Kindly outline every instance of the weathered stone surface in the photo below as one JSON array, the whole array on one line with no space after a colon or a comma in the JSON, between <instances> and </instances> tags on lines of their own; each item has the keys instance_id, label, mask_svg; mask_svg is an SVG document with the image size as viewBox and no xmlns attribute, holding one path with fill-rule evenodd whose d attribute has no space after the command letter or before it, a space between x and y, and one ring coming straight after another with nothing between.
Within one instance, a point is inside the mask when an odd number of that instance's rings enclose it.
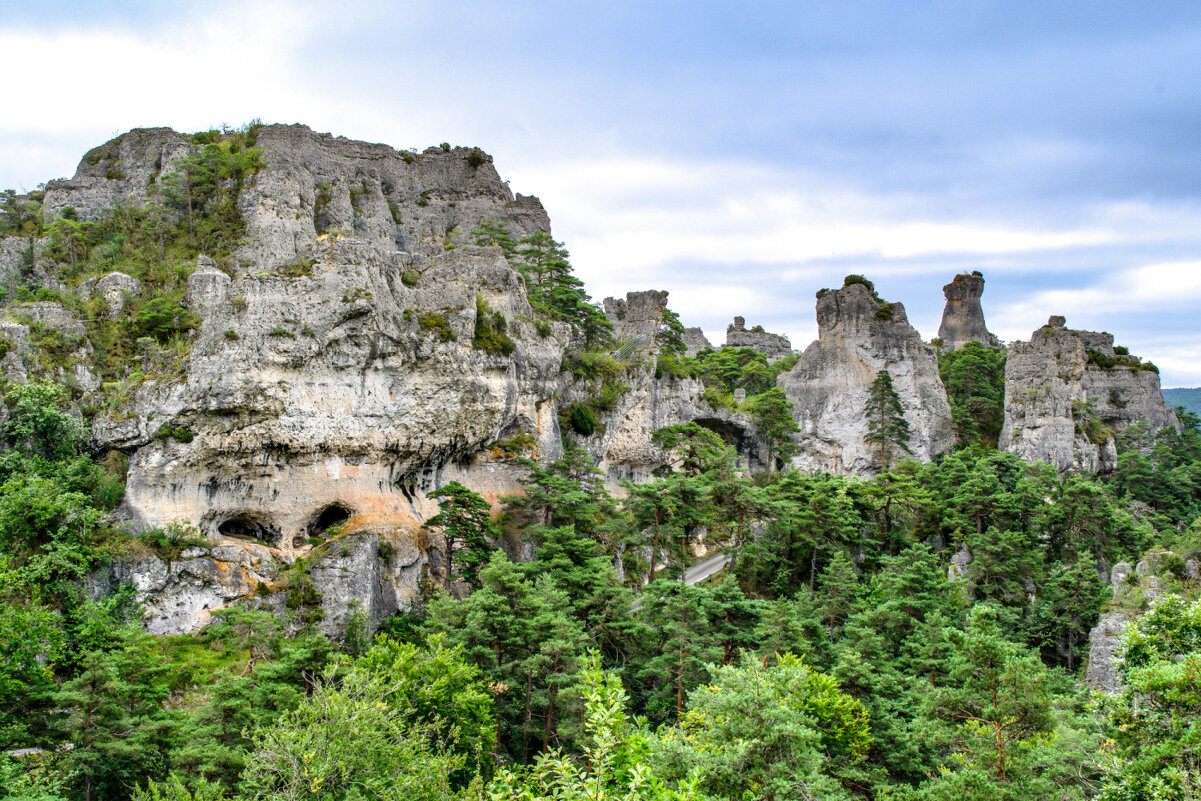
<instances>
[{"instance_id":1,"label":"weathered stone surface","mask_svg":"<svg viewBox=\"0 0 1201 801\"><path fill-rule=\"evenodd\" d=\"M85 300L97 294L104 300L109 309L108 318L116 320L120 318L131 298L141 294L141 282L132 277L120 272L114 272L99 278L89 279L78 286L78 294Z\"/></svg>"},{"instance_id":2,"label":"weathered stone surface","mask_svg":"<svg viewBox=\"0 0 1201 801\"><path fill-rule=\"evenodd\" d=\"M145 201L150 191L161 187L161 179L174 170L178 161L193 151L194 146L189 138L166 128L132 130L90 151L85 155L72 179L47 182L43 211L45 221L53 221L66 207L74 208L79 220L96 222L118 205L139 205Z\"/></svg>"},{"instance_id":3,"label":"weathered stone surface","mask_svg":"<svg viewBox=\"0 0 1201 801\"><path fill-rule=\"evenodd\" d=\"M968 566L974 561L974 557L966 543L962 543L958 551L952 555L948 569L948 580L962 579L967 577L968 573Z\"/></svg>"},{"instance_id":4,"label":"weathered stone surface","mask_svg":"<svg viewBox=\"0 0 1201 801\"><path fill-rule=\"evenodd\" d=\"M869 388L880 369L889 371L912 433L909 444L913 457L925 461L950 449L955 444L950 407L938 373L936 353L909 324L902 303L884 304L863 284L850 284L839 290L826 292L816 303L820 337L805 350L796 366L777 380L792 403L801 430L796 439L800 450L793 463L803 470L824 470L844 474L866 474L877 470L876 456L865 440L868 430L865 411Z\"/></svg>"},{"instance_id":5,"label":"weathered stone surface","mask_svg":"<svg viewBox=\"0 0 1201 801\"><path fill-rule=\"evenodd\" d=\"M618 342L634 340L644 347L649 348L653 346L655 337L661 326L668 295L666 291L651 290L638 292L630 292L622 299L610 297L603 300L603 307L607 318L613 323L615 337Z\"/></svg>"},{"instance_id":6,"label":"weathered stone surface","mask_svg":"<svg viewBox=\"0 0 1201 801\"><path fill-rule=\"evenodd\" d=\"M1132 566L1127 562L1119 562L1112 567L1110 575L1110 581L1112 589L1116 593L1120 585L1125 582L1133 571Z\"/></svg>"},{"instance_id":7,"label":"weathered stone surface","mask_svg":"<svg viewBox=\"0 0 1201 801\"><path fill-rule=\"evenodd\" d=\"M942 349L946 351L958 350L971 341L977 341L989 347L1000 346L999 340L987 330L981 302L985 281L980 272L957 274L952 281L943 287L946 302L938 334Z\"/></svg>"},{"instance_id":8,"label":"weathered stone surface","mask_svg":"<svg viewBox=\"0 0 1201 801\"><path fill-rule=\"evenodd\" d=\"M713 349L713 347L699 327L686 327L682 336L685 346L685 355L690 356L694 356L702 350Z\"/></svg>"},{"instance_id":9,"label":"weathered stone surface","mask_svg":"<svg viewBox=\"0 0 1201 801\"><path fill-rule=\"evenodd\" d=\"M770 364L791 354L792 350L790 342L786 337L762 331L747 330L744 317L736 316L733 323L727 328L726 347L741 348L748 348L763 354Z\"/></svg>"},{"instance_id":10,"label":"weathered stone surface","mask_svg":"<svg viewBox=\"0 0 1201 801\"><path fill-rule=\"evenodd\" d=\"M290 559L283 553L252 544L237 544L230 546L191 550L170 562L157 555L119 558L89 579L89 591L92 597L101 597L121 584L130 584L146 610L145 627L152 634L176 634L203 628L210 620L210 613L254 592L260 583L268 583L277 575L283 562Z\"/></svg>"},{"instance_id":11,"label":"weathered stone surface","mask_svg":"<svg viewBox=\"0 0 1201 801\"><path fill-rule=\"evenodd\" d=\"M1111 612L1102 615L1098 623L1090 632L1089 638L1090 642L1089 660L1085 683L1091 688L1101 692L1110 693L1117 691L1120 686L1116 665L1117 655L1123 634L1131 618L1124 612Z\"/></svg>"},{"instance_id":12,"label":"weathered stone surface","mask_svg":"<svg viewBox=\"0 0 1201 801\"><path fill-rule=\"evenodd\" d=\"M1170 426L1179 431L1179 423L1160 393L1158 373L1142 368L1136 357L1122 357L1120 362L1104 368L1089 353L1098 354L1105 360L1115 360L1111 334L1067 330L1063 316L1053 316L1046 325L1033 333L1030 341L1015 343L1009 349L1006 366L1005 418L999 446L1029 461L1044 461L1062 472L1108 472L1116 463L1115 435L1123 433L1133 422L1145 423L1149 435Z\"/></svg>"}]
</instances>

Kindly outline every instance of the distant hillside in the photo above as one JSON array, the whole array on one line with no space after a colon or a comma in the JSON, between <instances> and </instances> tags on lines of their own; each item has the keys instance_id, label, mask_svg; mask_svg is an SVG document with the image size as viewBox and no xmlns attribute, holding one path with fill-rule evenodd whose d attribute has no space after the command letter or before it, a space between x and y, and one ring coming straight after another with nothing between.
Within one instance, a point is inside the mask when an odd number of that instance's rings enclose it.
<instances>
[{"instance_id":1,"label":"distant hillside","mask_svg":"<svg viewBox=\"0 0 1201 801\"><path fill-rule=\"evenodd\" d=\"M1201 387L1196 388L1170 388L1162 390L1163 396L1171 407L1184 406L1187 410L1197 414L1201 414Z\"/></svg>"}]
</instances>

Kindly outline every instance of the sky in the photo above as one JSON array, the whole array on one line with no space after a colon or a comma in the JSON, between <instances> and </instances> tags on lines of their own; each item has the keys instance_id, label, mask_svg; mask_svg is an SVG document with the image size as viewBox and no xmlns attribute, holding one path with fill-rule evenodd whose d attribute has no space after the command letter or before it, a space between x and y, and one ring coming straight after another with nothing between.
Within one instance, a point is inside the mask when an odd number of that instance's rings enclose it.
<instances>
[{"instance_id":1,"label":"sky","mask_svg":"<svg viewBox=\"0 0 1201 801\"><path fill-rule=\"evenodd\" d=\"M341 136L421 149L444 141L483 148L515 192L539 196L594 299L649 288L669 290L669 306L720 344L734 315L786 335L799 350L815 338L814 293L853 272L869 276L885 299L904 302L911 322L928 339L937 335L945 285L958 271L981 270L987 279L983 305L990 329L1007 342L1026 338L1052 314L1064 314L1070 327L1112 332L1117 342L1159 365L1164 386L1201 386L1201 31L1201 3L1060 1L747 2L521 2L259 2L88 2L0 0L0 52L21 70L5 82L5 112L0 117L0 188L31 189L48 180L72 175L83 152L130 128L167 125L183 132L261 121L303 124Z\"/></svg>"}]
</instances>

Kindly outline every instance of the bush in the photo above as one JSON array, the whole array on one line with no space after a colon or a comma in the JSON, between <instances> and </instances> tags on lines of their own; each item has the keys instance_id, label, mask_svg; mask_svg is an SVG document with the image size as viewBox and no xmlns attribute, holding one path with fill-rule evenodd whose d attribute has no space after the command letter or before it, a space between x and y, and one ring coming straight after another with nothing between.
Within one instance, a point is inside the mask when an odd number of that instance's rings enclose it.
<instances>
[{"instance_id":1,"label":"bush","mask_svg":"<svg viewBox=\"0 0 1201 801\"><path fill-rule=\"evenodd\" d=\"M441 341L452 341L457 338L455 332L450 326L444 313L438 312L425 312L417 315L418 324L422 331L436 334Z\"/></svg>"},{"instance_id":2,"label":"bush","mask_svg":"<svg viewBox=\"0 0 1201 801\"><path fill-rule=\"evenodd\" d=\"M418 282L419 275L416 271L407 270L401 273L401 281L404 286L409 287L414 287Z\"/></svg>"},{"instance_id":3,"label":"bush","mask_svg":"<svg viewBox=\"0 0 1201 801\"><path fill-rule=\"evenodd\" d=\"M599 422L591 408L584 404L573 404L564 410L571 429L581 436L591 436L596 432Z\"/></svg>"},{"instance_id":4,"label":"bush","mask_svg":"<svg viewBox=\"0 0 1201 801\"><path fill-rule=\"evenodd\" d=\"M185 444L193 441L194 435L190 430L185 427L172 427L164 425L158 429L153 439L164 441L169 438L173 438L179 442Z\"/></svg>"},{"instance_id":5,"label":"bush","mask_svg":"<svg viewBox=\"0 0 1201 801\"><path fill-rule=\"evenodd\" d=\"M861 274L851 274L844 277L843 289L853 284L860 284L866 286L870 292L874 295L876 291L874 283Z\"/></svg>"},{"instance_id":6,"label":"bush","mask_svg":"<svg viewBox=\"0 0 1201 801\"><path fill-rule=\"evenodd\" d=\"M172 296L152 298L135 314L130 324L132 335L136 338L149 337L161 344L166 344L174 334L191 331L198 327L201 321L199 317L183 307L178 297Z\"/></svg>"},{"instance_id":7,"label":"bush","mask_svg":"<svg viewBox=\"0 0 1201 801\"><path fill-rule=\"evenodd\" d=\"M475 325L472 343L474 348L496 355L510 356L516 348L515 342L507 335L507 321L500 312L492 311L482 295L477 294L477 304Z\"/></svg>"},{"instance_id":8,"label":"bush","mask_svg":"<svg viewBox=\"0 0 1201 801\"><path fill-rule=\"evenodd\" d=\"M486 156L480 148L474 146L468 155L467 160L468 165L473 169L476 169L487 161Z\"/></svg>"}]
</instances>

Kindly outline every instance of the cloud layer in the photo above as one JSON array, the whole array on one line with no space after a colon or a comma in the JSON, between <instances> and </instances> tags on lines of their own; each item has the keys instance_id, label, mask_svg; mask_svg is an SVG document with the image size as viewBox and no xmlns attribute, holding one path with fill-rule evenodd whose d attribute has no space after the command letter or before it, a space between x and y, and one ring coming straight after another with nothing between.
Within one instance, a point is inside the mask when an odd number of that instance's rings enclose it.
<instances>
[{"instance_id":1,"label":"cloud layer","mask_svg":"<svg viewBox=\"0 0 1201 801\"><path fill-rule=\"evenodd\" d=\"M1201 300L1201 58L1201 5L1186 3L1131 4L768 2L742 8L719 2L500 3L250 2L88 4L49 0L10 11L0 23L0 48L9 63L29 65L29 80L9 82L0 130L0 187L26 187L70 173L85 150L131 127L162 124L189 131L262 117L409 148L444 141L484 146L515 190L540 195L595 297L652 287L669 289L673 308L719 341L734 313L788 335L802 348L815 333L812 293L854 271L870 275L888 298L902 300L922 334L933 336L942 308L941 286L959 269L981 269L989 280L984 303L992 328L1005 339L1025 337L1052 313L1064 313L1075 327L1102 328L1161 366L1165 385L1201 385L1201 318L1191 312Z\"/></svg>"}]
</instances>

